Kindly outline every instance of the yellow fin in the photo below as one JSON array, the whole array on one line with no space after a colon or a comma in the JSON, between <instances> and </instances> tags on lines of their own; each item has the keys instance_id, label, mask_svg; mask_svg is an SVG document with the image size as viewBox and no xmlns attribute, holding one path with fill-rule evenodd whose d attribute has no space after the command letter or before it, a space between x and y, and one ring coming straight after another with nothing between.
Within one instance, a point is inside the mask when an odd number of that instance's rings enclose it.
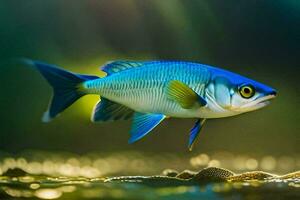
<instances>
[{"instance_id":1,"label":"yellow fin","mask_svg":"<svg viewBox=\"0 0 300 200\"><path fill-rule=\"evenodd\" d=\"M189 109L193 107L198 103L202 106L206 105L206 101L202 98L188 86L180 81L176 80L172 80L174 81L170 81L167 87L167 94L169 98L179 103L181 107L185 109Z\"/></svg>"}]
</instances>

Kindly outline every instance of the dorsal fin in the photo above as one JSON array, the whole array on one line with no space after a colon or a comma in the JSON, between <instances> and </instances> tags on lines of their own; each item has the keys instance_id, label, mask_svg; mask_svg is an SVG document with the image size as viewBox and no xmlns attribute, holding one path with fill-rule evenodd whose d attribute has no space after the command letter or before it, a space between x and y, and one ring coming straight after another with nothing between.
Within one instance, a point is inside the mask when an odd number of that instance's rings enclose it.
<instances>
[{"instance_id":1,"label":"dorsal fin","mask_svg":"<svg viewBox=\"0 0 300 200\"><path fill-rule=\"evenodd\" d=\"M103 71L107 73L107 75L111 75L111 74L126 70L132 68L139 67L143 65L143 62L135 61L113 61L104 65L101 69Z\"/></svg>"}]
</instances>

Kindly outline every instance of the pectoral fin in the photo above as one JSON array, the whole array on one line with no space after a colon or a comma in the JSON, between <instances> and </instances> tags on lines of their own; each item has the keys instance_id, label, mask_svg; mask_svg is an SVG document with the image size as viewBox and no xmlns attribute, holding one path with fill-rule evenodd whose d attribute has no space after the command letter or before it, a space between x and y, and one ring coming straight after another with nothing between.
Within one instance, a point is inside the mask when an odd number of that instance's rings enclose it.
<instances>
[{"instance_id":1,"label":"pectoral fin","mask_svg":"<svg viewBox=\"0 0 300 200\"><path fill-rule=\"evenodd\" d=\"M161 114L139 113L137 112L134 114L132 127L130 132L131 136L129 140L129 143L132 143L142 138L143 137L156 127L165 117L165 115Z\"/></svg>"},{"instance_id":2,"label":"pectoral fin","mask_svg":"<svg viewBox=\"0 0 300 200\"><path fill-rule=\"evenodd\" d=\"M207 120L205 119L198 119L193 127L190 131L190 135L188 145L189 150L192 151L192 149L196 139L200 132L204 123Z\"/></svg>"},{"instance_id":3,"label":"pectoral fin","mask_svg":"<svg viewBox=\"0 0 300 200\"><path fill-rule=\"evenodd\" d=\"M167 91L166 91L169 98L179 103L181 107L185 109L189 109L193 107L198 104L200 106L204 106L208 103L207 102L188 86L180 81L174 80L169 82L167 87Z\"/></svg>"}]
</instances>

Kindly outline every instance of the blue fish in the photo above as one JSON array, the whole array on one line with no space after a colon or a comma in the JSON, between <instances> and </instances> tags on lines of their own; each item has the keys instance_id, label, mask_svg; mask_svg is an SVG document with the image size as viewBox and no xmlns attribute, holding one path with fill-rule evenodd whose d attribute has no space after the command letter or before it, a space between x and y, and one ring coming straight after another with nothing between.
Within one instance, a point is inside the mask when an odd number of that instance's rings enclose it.
<instances>
[{"instance_id":1,"label":"blue fish","mask_svg":"<svg viewBox=\"0 0 300 200\"><path fill-rule=\"evenodd\" d=\"M146 135L166 118L170 117L181 118L196 118L195 126L191 129L188 144L190 151L203 125L207 119L228 117L256 110L268 105L270 100L276 96L276 91L271 87L234 73L218 68L207 65L197 63L180 61L115 61L106 64L100 68L108 75L101 78L96 76L76 74L62 69L55 66L36 61L31 61L31 64L40 72L53 88L54 94L49 106L48 110L43 117L43 122L48 122L59 114L81 97L88 94L97 94L102 99L96 104L91 118L93 122L99 122L132 119L132 127L130 133L129 143L133 143Z\"/></svg>"}]
</instances>

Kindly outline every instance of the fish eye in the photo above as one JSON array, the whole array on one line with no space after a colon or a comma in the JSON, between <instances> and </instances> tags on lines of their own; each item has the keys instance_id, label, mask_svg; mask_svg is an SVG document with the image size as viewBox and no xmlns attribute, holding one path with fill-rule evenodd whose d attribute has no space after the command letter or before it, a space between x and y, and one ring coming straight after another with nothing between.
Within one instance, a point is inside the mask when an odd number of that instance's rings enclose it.
<instances>
[{"instance_id":1,"label":"fish eye","mask_svg":"<svg viewBox=\"0 0 300 200\"><path fill-rule=\"evenodd\" d=\"M254 96L255 92L255 90L253 86L251 85L244 85L240 87L239 90L240 95L244 98L248 99Z\"/></svg>"}]
</instances>

